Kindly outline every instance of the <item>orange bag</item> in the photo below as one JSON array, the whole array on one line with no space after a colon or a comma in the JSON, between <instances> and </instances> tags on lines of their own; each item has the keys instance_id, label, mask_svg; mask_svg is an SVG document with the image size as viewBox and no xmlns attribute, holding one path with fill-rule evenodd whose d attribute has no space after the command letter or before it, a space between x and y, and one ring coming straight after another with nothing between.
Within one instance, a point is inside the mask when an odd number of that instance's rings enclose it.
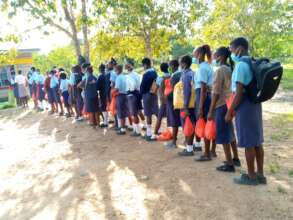
<instances>
[{"instance_id":1,"label":"orange bag","mask_svg":"<svg viewBox=\"0 0 293 220\"><path fill-rule=\"evenodd\" d=\"M116 115L117 111L116 107L117 103L116 105L116 99L118 95L118 92L114 90L111 91L111 97L112 95L111 100L111 102L109 108L110 111L113 116Z\"/></svg>"},{"instance_id":2,"label":"orange bag","mask_svg":"<svg viewBox=\"0 0 293 220\"><path fill-rule=\"evenodd\" d=\"M226 101L226 103L228 110L230 109L234 100L235 96L234 92L232 95L231 93L231 95ZM235 112L233 109L232 114L233 118L235 116Z\"/></svg>"},{"instance_id":3,"label":"orange bag","mask_svg":"<svg viewBox=\"0 0 293 220\"><path fill-rule=\"evenodd\" d=\"M164 81L165 85L164 95L167 96L173 91L172 84L171 83L171 79L167 79Z\"/></svg>"},{"instance_id":4,"label":"orange bag","mask_svg":"<svg viewBox=\"0 0 293 220\"><path fill-rule=\"evenodd\" d=\"M200 138L204 138L205 136L205 128L206 124L204 119L202 118L200 118L197 122L196 124L195 131L196 136Z\"/></svg>"},{"instance_id":5,"label":"orange bag","mask_svg":"<svg viewBox=\"0 0 293 220\"><path fill-rule=\"evenodd\" d=\"M205 130L205 138L209 140L215 140L216 138L216 124L214 120L210 120L206 123Z\"/></svg>"},{"instance_id":6,"label":"orange bag","mask_svg":"<svg viewBox=\"0 0 293 220\"><path fill-rule=\"evenodd\" d=\"M171 131L167 129L167 130L160 135L157 139L159 141L167 141L172 139L173 137L172 132Z\"/></svg>"},{"instance_id":7,"label":"orange bag","mask_svg":"<svg viewBox=\"0 0 293 220\"><path fill-rule=\"evenodd\" d=\"M189 137L193 135L194 133L194 127L189 116L188 115L185 119L184 126L184 135L187 137Z\"/></svg>"}]
</instances>

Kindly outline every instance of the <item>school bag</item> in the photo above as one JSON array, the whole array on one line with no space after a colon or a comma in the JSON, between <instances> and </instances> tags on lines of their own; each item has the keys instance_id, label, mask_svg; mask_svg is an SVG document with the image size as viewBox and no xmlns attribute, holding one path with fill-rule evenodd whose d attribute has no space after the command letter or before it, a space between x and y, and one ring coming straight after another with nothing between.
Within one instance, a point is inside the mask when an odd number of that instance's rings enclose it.
<instances>
[{"instance_id":1,"label":"school bag","mask_svg":"<svg viewBox=\"0 0 293 220\"><path fill-rule=\"evenodd\" d=\"M244 57L240 60L248 64L253 74L253 80L244 88L250 100L255 103L259 103L264 102L272 98L275 94L278 89L283 73L283 68L280 62L275 61L271 61L267 58L256 59L252 57Z\"/></svg>"},{"instance_id":2,"label":"school bag","mask_svg":"<svg viewBox=\"0 0 293 220\"><path fill-rule=\"evenodd\" d=\"M184 107L184 97L183 86L183 82L178 82L175 86L173 92L173 101L174 109L183 109ZM188 108L194 108L195 102L195 90L193 88L193 84L192 86L192 90Z\"/></svg>"}]
</instances>

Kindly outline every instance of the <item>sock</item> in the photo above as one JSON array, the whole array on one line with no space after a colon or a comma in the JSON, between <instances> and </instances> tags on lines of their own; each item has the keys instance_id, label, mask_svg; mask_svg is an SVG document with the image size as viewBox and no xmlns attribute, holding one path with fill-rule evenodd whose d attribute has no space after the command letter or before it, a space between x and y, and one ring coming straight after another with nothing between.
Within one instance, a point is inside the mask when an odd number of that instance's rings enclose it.
<instances>
[{"instance_id":1,"label":"sock","mask_svg":"<svg viewBox=\"0 0 293 220\"><path fill-rule=\"evenodd\" d=\"M120 119L117 118L118 129L119 128L121 128L121 123Z\"/></svg>"},{"instance_id":2,"label":"sock","mask_svg":"<svg viewBox=\"0 0 293 220\"><path fill-rule=\"evenodd\" d=\"M108 112L103 112L102 115L103 113L104 120L104 124L107 125L108 125Z\"/></svg>"},{"instance_id":3,"label":"sock","mask_svg":"<svg viewBox=\"0 0 293 220\"><path fill-rule=\"evenodd\" d=\"M192 152L193 150L193 145L187 145L186 149L188 153L189 152Z\"/></svg>"},{"instance_id":4,"label":"sock","mask_svg":"<svg viewBox=\"0 0 293 220\"><path fill-rule=\"evenodd\" d=\"M147 136L152 136L152 129L151 125L147 125L147 131L146 132Z\"/></svg>"},{"instance_id":5,"label":"sock","mask_svg":"<svg viewBox=\"0 0 293 220\"><path fill-rule=\"evenodd\" d=\"M140 128L139 124L134 124L135 128L135 132L139 134L140 134Z\"/></svg>"},{"instance_id":6,"label":"sock","mask_svg":"<svg viewBox=\"0 0 293 220\"><path fill-rule=\"evenodd\" d=\"M123 132L126 131L124 127L121 127L120 130L121 131Z\"/></svg>"}]
</instances>

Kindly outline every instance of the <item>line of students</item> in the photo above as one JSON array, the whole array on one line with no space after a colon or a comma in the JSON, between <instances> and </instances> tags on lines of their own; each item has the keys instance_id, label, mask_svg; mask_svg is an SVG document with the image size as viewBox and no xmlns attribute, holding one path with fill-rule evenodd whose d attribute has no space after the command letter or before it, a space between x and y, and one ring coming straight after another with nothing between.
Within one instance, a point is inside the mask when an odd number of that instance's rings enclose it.
<instances>
[{"instance_id":1,"label":"line of students","mask_svg":"<svg viewBox=\"0 0 293 220\"><path fill-rule=\"evenodd\" d=\"M92 127L109 127L109 111L115 119L115 129L118 135L125 135L127 130L126 121L132 129L131 136L136 137L141 136L147 141L155 141L160 133L162 119L167 117L167 126L172 128L172 140L167 144L167 148L176 148L179 127L184 126L187 115L191 120L194 127L199 119L216 121L217 136L214 142L204 138L204 150L202 155L194 160L201 162L210 161L216 155L216 144L223 145L226 161L216 169L220 171L227 172L235 172L235 166L241 166L238 155L237 146L245 148L245 153L248 170L247 174L243 174L239 177L234 179L234 183L250 185L267 184L263 172L263 160L264 156L262 144L263 140L262 115L261 105L252 103L248 98L245 92L245 87L252 79L252 73L247 64L240 60L248 55L248 41L244 38L237 38L231 42L230 47L219 47L213 55L208 45L204 45L195 49L192 57L188 55L181 57L180 61L175 59L167 63L162 63L160 67L162 74L158 75L149 58L143 58L142 63L144 70L142 77L134 71L134 62L130 60L124 66L128 73L124 73L124 67L112 59L107 65L101 64L99 68L99 76L94 75L92 66L88 63L73 67L68 81L65 72L52 70L44 82L44 87L51 105L51 113L58 113L58 104L63 116L63 109L60 94L63 98L63 102L67 110L68 117L73 114L72 106L75 110L76 120L81 122L84 111L89 115L89 120ZM194 152L201 151L201 139L194 134L185 137L186 148L177 154L181 156L193 156ZM183 108L176 110L173 101L174 89L178 82L183 83ZM142 136L140 122L144 123L146 117L146 132ZM191 70L192 63L199 65L196 73ZM233 98L231 107L227 107L226 101L229 97ZM152 127L154 115L157 118L154 131ZM236 136L232 120L235 113ZM195 91L195 102L192 101L192 95ZM256 160L257 170L253 167Z\"/></svg>"}]
</instances>

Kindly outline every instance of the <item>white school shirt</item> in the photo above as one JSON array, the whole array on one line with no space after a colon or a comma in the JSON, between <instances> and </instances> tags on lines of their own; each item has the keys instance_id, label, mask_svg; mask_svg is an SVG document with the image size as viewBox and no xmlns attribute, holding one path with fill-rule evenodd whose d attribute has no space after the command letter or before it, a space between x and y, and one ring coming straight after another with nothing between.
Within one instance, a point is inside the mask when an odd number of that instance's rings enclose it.
<instances>
[{"instance_id":1,"label":"white school shirt","mask_svg":"<svg viewBox=\"0 0 293 220\"><path fill-rule=\"evenodd\" d=\"M131 72L127 74L126 78L127 84L127 91L131 91L131 92L136 90L139 91L140 89L141 80L141 76L137 73L135 71L131 71Z\"/></svg>"},{"instance_id":2,"label":"white school shirt","mask_svg":"<svg viewBox=\"0 0 293 220\"><path fill-rule=\"evenodd\" d=\"M25 76L21 75L17 75L15 78L15 83L19 84L20 85L24 85L26 81L26 80Z\"/></svg>"}]
</instances>

